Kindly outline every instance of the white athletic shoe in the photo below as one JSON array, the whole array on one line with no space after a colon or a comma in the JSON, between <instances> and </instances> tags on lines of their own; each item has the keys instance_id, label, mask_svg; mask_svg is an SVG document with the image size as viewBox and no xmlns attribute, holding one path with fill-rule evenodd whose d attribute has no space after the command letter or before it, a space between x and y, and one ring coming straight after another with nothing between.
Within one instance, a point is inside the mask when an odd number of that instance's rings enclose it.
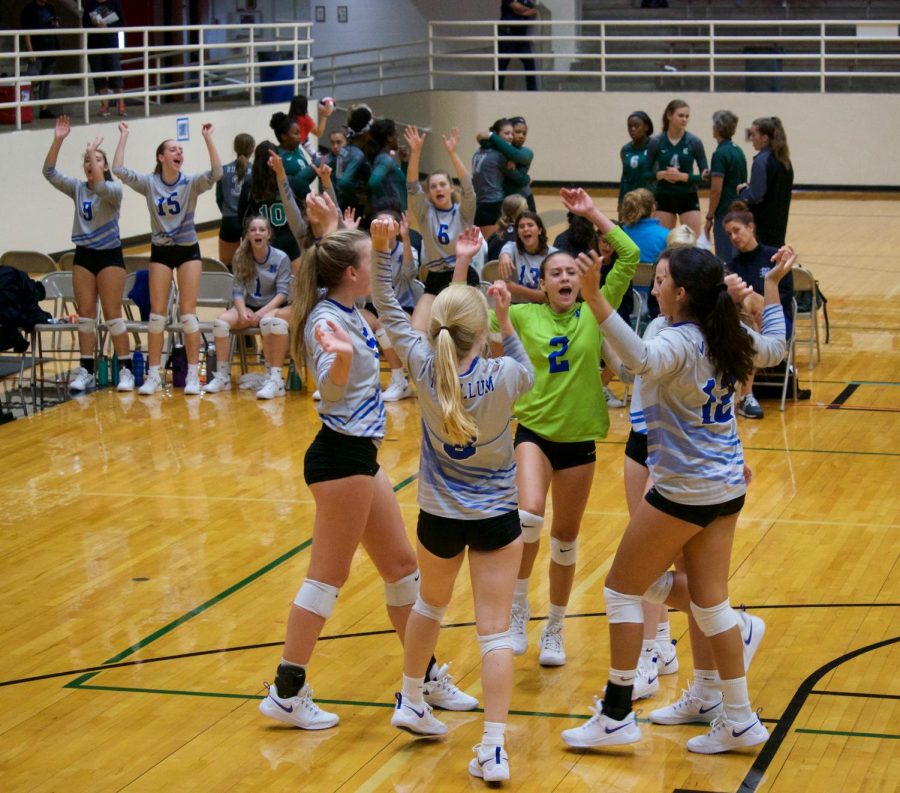
<instances>
[{"instance_id":1,"label":"white athletic shoe","mask_svg":"<svg viewBox=\"0 0 900 793\"><path fill-rule=\"evenodd\" d=\"M745 674L749 668L753 658L765 633L765 623L761 618L754 615L749 614L742 610L738 612L741 624L740 627L743 646L743 651Z\"/></svg>"},{"instance_id":2,"label":"white athletic shoe","mask_svg":"<svg viewBox=\"0 0 900 793\"><path fill-rule=\"evenodd\" d=\"M632 695L632 701L635 701L651 697L658 693L659 689L659 683L658 660L654 654L651 661L639 660L634 681Z\"/></svg>"},{"instance_id":3,"label":"white athletic shoe","mask_svg":"<svg viewBox=\"0 0 900 793\"><path fill-rule=\"evenodd\" d=\"M318 730L333 727L339 722L339 715L321 710L312 699L312 688L305 684L295 697L282 699L278 696L276 686L265 683L269 694L260 702L259 709L262 714L278 721L307 730Z\"/></svg>"},{"instance_id":4,"label":"white athletic shoe","mask_svg":"<svg viewBox=\"0 0 900 793\"><path fill-rule=\"evenodd\" d=\"M256 398L259 399L269 400L280 397L284 397L286 392L284 381L280 378L276 379L271 377L256 393Z\"/></svg>"},{"instance_id":5,"label":"white athletic shoe","mask_svg":"<svg viewBox=\"0 0 900 793\"><path fill-rule=\"evenodd\" d=\"M757 714L754 714L750 720L745 722L732 722L723 714L712 722L710 731L706 735L696 736L688 740L687 745L688 751L705 754L713 754L741 748L755 746L765 742L769 737L768 731L762 724Z\"/></svg>"},{"instance_id":6,"label":"white athletic shoe","mask_svg":"<svg viewBox=\"0 0 900 793\"><path fill-rule=\"evenodd\" d=\"M385 402L393 402L402 400L414 396L405 377L402 382L392 381L382 393L382 400Z\"/></svg>"},{"instance_id":7,"label":"white athletic shoe","mask_svg":"<svg viewBox=\"0 0 900 793\"><path fill-rule=\"evenodd\" d=\"M78 367L73 378L69 381L68 390L72 393L82 393L95 389L96 385L96 381L95 376L82 367Z\"/></svg>"},{"instance_id":8,"label":"white athletic shoe","mask_svg":"<svg viewBox=\"0 0 900 793\"><path fill-rule=\"evenodd\" d=\"M424 702L420 705L413 705L403 698L402 692L395 693L396 705L391 718L391 725L415 735L426 736L437 736L448 733L448 727L433 716L431 706Z\"/></svg>"},{"instance_id":9,"label":"white athletic shoe","mask_svg":"<svg viewBox=\"0 0 900 793\"><path fill-rule=\"evenodd\" d=\"M198 372L193 374L187 374L185 385L183 391L184 395L199 395L201 391L200 381Z\"/></svg>"},{"instance_id":10,"label":"white athletic shoe","mask_svg":"<svg viewBox=\"0 0 900 793\"><path fill-rule=\"evenodd\" d=\"M669 641L657 641L655 646L657 657L657 668L659 676L674 674L679 671L679 665L676 648L676 640L673 639Z\"/></svg>"},{"instance_id":11,"label":"white athletic shoe","mask_svg":"<svg viewBox=\"0 0 900 793\"><path fill-rule=\"evenodd\" d=\"M469 711L478 707L478 700L460 690L453 682L452 676L449 671L450 662L437 667L432 668L431 679L425 681L423 695L425 700L430 706L453 711Z\"/></svg>"},{"instance_id":12,"label":"white athletic shoe","mask_svg":"<svg viewBox=\"0 0 900 793\"><path fill-rule=\"evenodd\" d=\"M510 630L510 637L512 641L514 654L516 656L522 656L527 650L527 627L530 616L530 606L527 602L523 607L519 607L514 603L511 611Z\"/></svg>"},{"instance_id":13,"label":"white athletic shoe","mask_svg":"<svg viewBox=\"0 0 900 793\"><path fill-rule=\"evenodd\" d=\"M313 401L321 401L321 395L319 390L318 389L313 392L312 397Z\"/></svg>"},{"instance_id":14,"label":"white athletic shoe","mask_svg":"<svg viewBox=\"0 0 900 793\"><path fill-rule=\"evenodd\" d=\"M119 372L118 378L117 391L120 392L130 392L134 390L135 381L132 371L123 367Z\"/></svg>"},{"instance_id":15,"label":"white athletic shoe","mask_svg":"<svg viewBox=\"0 0 900 793\"><path fill-rule=\"evenodd\" d=\"M566 664L566 656L563 643L563 638L562 634L563 626L561 622L559 623L549 624L543 628L540 636L539 645L540 650L539 659L539 664L543 666L562 666Z\"/></svg>"},{"instance_id":16,"label":"white athletic shoe","mask_svg":"<svg viewBox=\"0 0 900 793\"><path fill-rule=\"evenodd\" d=\"M613 408L621 408L625 407L625 402L616 397L608 386L604 386L603 390L606 401L608 407Z\"/></svg>"},{"instance_id":17,"label":"white athletic shoe","mask_svg":"<svg viewBox=\"0 0 900 793\"><path fill-rule=\"evenodd\" d=\"M687 690L683 690L681 699L670 705L653 711L648 715L652 723L664 725L676 725L694 723L710 723L723 714L723 702L720 693L716 701L706 701L695 695L692 683Z\"/></svg>"},{"instance_id":18,"label":"white athletic shoe","mask_svg":"<svg viewBox=\"0 0 900 793\"><path fill-rule=\"evenodd\" d=\"M579 727L562 731L562 738L567 745L577 748L584 748L622 745L638 742L641 737L641 730L637 724L634 712L630 712L623 720L617 721L602 713L600 700L595 696L593 706L588 709L594 714L586 723Z\"/></svg>"},{"instance_id":19,"label":"white athletic shoe","mask_svg":"<svg viewBox=\"0 0 900 793\"><path fill-rule=\"evenodd\" d=\"M239 388L242 390L251 390L256 391L263 387L268 380L268 376L254 372L252 373L246 373L240 376L239 383Z\"/></svg>"},{"instance_id":20,"label":"white athletic shoe","mask_svg":"<svg viewBox=\"0 0 900 793\"><path fill-rule=\"evenodd\" d=\"M231 386L230 376L217 372L216 372L212 380L211 380L204 385L202 389L204 393L216 393L229 390Z\"/></svg>"},{"instance_id":21,"label":"white athletic shoe","mask_svg":"<svg viewBox=\"0 0 900 793\"><path fill-rule=\"evenodd\" d=\"M487 746L479 744L473 747L476 756L471 759L468 768L471 775L478 778L482 778L486 782L497 782L509 780L510 775L508 755L504 747L498 746Z\"/></svg>"},{"instance_id":22,"label":"white athletic shoe","mask_svg":"<svg viewBox=\"0 0 900 793\"><path fill-rule=\"evenodd\" d=\"M148 372L145 380L142 386L138 390L139 395L151 395L162 390L162 383L159 369L151 369Z\"/></svg>"}]
</instances>

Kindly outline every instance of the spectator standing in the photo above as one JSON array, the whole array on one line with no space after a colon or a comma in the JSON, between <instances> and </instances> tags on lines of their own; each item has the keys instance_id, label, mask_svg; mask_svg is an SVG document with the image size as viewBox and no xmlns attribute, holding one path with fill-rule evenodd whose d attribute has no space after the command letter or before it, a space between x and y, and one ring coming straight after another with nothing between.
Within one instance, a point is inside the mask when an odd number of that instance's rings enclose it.
<instances>
[{"instance_id":1,"label":"spectator standing","mask_svg":"<svg viewBox=\"0 0 900 793\"><path fill-rule=\"evenodd\" d=\"M512 56L520 57L526 73L526 90L537 91L537 82L535 74L535 60L531 56L532 48L529 36L530 26L502 24L499 27L499 51L502 56L499 60L498 67L501 73L506 71ZM533 0L501 0L501 22L521 22L530 20L536 17L537 13ZM499 91L504 89L504 76L500 74L498 83Z\"/></svg>"},{"instance_id":2,"label":"spectator standing","mask_svg":"<svg viewBox=\"0 0 900 793\"><path fill-rule=\"evenodd\" d=\"M56 63L56 55L41 57L38 53L59 50L59 40L57 34L26 35L23 43L27 51L32 53L27 70L29 76L45 76L55 73ZM46 0L31 0L21 11L21 26L23 30L43 29L48 30L58 29L60 25L54 6ZM42 103L39 112L39 117L44 119L57 117L44 102L49 99L50 89L50 81L41 81L34 92Z\"/></svg>"},{"instance_id":3,"label":"spectator standing","mask_svg":"<svg viewBox=\"0 0 900 793\"><path fill-rule=\"evenodd\" d=\"M85 0L82 17L82 26L89 29L103 30L108 31L87 36L87 45L89 50L102 50L116 48L118 44L118 34L112 28L125 27L124 13L120 0ZM97 52L88 56L91 71L94 75L94 88L102 97L111 91L121 93L124 85L123 78L118 75L106 77L107 73L121 71L120 57L118 52ZM109 115L109 105L105 98L100 101L99 115L104 117ZM120 98L117 103L118 116L123 117L127 114L124 99Z\"/></svg>"}]
</instances>

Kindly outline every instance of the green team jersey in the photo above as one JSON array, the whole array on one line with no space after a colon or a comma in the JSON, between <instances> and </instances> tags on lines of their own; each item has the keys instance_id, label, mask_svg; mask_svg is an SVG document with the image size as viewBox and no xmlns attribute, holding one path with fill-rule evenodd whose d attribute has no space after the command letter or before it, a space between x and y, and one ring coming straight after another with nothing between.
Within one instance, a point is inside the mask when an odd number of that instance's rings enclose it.
<instances>
[{"instance_id":1,"label":"green team jersey","mask_svg":"<svg viewBox=\"0 0 900 793\"><path fill-rule=\"evenodd\" d=\"M620 152L620 157L622 164L622 173L620 183L620 188L618 200L621 202L625 194L639 188L644 188L654 191L655 185L648 160L648 149L649 141L645 141L644 145L638 149L632 142L625 143Z\"/></svg>"},{"instance_id":2,"label":"green team jersey","mask_svg":"<svg viewBox=\"0 0 900 793\"><path fill-rule=\"evenodd\" d=\"M510 320L534 367L535 385L515 402L515 415L520 423L540 436L556 442L584 442L606 437L610 425L600 374L602 334L593 313L580 302L564 314L555 314L547 304L526 303L510 306ZM617 309L629 287L639 260L639 250L622 229L616 227L605 236L619 256L600 291L611 305ZM491 328L496 331L499 326L492 311Z\"/></svg>"},{"instance_id":3,"label":"green team jersey","mask_svg":"<svg viewBox=\"0 0 900 793\"><path fill-rule=\"evenodd\" d=\"M711 157L710 176L723 176L723 182L721 196L715 212L717 218L723 217L728 213L730 205L737 197L737 185L747 182L747 167L745 155L741 149L729 139L721 141Z\"/></svg>"},{"instance_id":4,"label":"green team jersey","mask_svg":"<svg viewBox=\"0 0 900 793\"><path fill-rule=\"evenodd\" d=\"M656 194L679 195L696 193L698 185L702 180L700 174L709 168L702 140L686 131L677 144L673 144L666 133L661 133L652 137L648 147L648 157L651 174L655 180L656 173L673 166L689 176L688 181L671 183L661 179L656 182ZM695 173L694 167L696 163L697 169Z\"/></svg>"}]
</instances>

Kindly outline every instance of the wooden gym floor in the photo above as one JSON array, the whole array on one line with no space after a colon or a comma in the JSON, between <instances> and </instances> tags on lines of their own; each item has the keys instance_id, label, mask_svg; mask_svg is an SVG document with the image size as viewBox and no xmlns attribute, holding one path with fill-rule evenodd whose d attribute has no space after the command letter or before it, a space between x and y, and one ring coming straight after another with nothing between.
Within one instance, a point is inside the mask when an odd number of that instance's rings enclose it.
<instances>
[{"instance_id":1,"label":"wooden gym floor","mask_svg":"<svg viewBox=\"0 0 900 793\"><path fill-rule=\"evenodd\" d=\"M481 713L444 714L451 731L445 741L416 741L389 726L390 707L401 674L401 647L388 629L380 581L361 553L310 665L317 700L341 714L340 727L312 734L269 723L256 710L279 659L288 608L307 566L313 505L302 479L302 456L319 423L307 390L265 403L242 391L187 400L179 393L146 398L105 390L0 427L4 464L0 557L4 596L0 609L0 784L5 791L356 791L480 790L465 768L481 732ZM567 667L540 669L535 646L547 607L546 548L533 578L529 652L516 660L516 686L508 735L513 789L569 791L888 791L900 785L900 684L900 580L898 576L900 453L900 335L894 301L900 297L900 206L895 200L798 196L793 204L790 237L829 298L831 338L816 369L808 370L806 349L799 351L800 375L813 397L779 412L777 402L764 402L765 420L739 422L754 478L735 544L731 580L732 603L745 604L766 621L767 632L750 674L752 698L773 735L761 751L709 757L688 754L683 743L701 728L644 726L644 741L617 751L581 753L565 749L558 732L586 718L592 694L600 693L609 658L601 587L626 519L621 474L627 412L613 409L610 436L600 443L594 488L584 523L577 576L566 629ZM414 527L419 429L416 402L389 405L389 429L379 459L393 480L408 527ZM463 689L480 697L479 660L467 577L463 573L437 649ZM662 678L661 694L640 706L646 713L677 698L692 672L687 640L679 646L681 674ZM565 218L552 195L538 201L550 226ZM672 614L673 636L685 635L685 618ZM215 239L206 238L203 252L215 254ZM615 200L607 195L599 203L611 213Z\"/></svg>"}]
</instances>

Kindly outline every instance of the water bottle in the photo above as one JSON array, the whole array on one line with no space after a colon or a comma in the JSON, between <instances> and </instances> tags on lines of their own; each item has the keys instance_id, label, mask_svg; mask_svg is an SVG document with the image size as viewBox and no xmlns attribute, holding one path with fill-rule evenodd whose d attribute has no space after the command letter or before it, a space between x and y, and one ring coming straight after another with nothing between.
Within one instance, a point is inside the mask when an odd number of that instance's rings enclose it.
<instances>
[{"instance_id":1,"label":"water bottle","mask_svg":"<svg viewBox=\"0 0 900 793\"><path fill-rule=\"evenodd\" d=\"M207 382L211 381L215 376L217 369L217 356L215 342L208 342L206 349L206 364Z\"/></svg>"},{"instance_id":2,"label":"water bottle","mask_svg":"<svg viewBox=\"0 0 900 793\"><path fill-rule=\"evenodd\" d=\"M301 390L302 384L299 374L296 369L295 363L292 360L289 367L288 384L288 390L295 391Z\"/></svg>"},{"instance_id":3,"label":"water bottle","mask_svg":"<svg viewBox=\"0 0 900 793\"><path fill-rule=\"evenodd\" d=\"M96 380L98 388L106 388L109 384L109 366L107 356L101 356L99 359L97 376Z\"/></svg>"},{"instance_id":4,"label":"water bottle","mask_svg":"<svg viewBox=\"0 0 900 793\"><path fill-rule=\"evenodd\" d=\"M145 366L144 357L140 347L138 346L134 351L132 357L132 366L135 384L135 386L140 387L144 381Z\"/></svg>"},{"instance_id":5,"label":"water bottle","mask_svg":"<svg viewBox=\"0 0 900 793\"><path fill-rule=\"evenodd\" d=\"M187 362L186 351L183 345L180 344L175 346L170 357L170 361L172 372L172 386L178 388L184 388L186 383L187 369Z\"/></svg>"},{"instance_id":6,"label":"water bottle","mask_svg":"<svg viewBox=\"0 0 900 793\"><path fill-rule=\"evenodd\" d=\"M111 384L114 386L118 386L119 380L119 360L117 355L114 351L111 361L111 369L110 374Z\"/></svg>"}]
</instances>

